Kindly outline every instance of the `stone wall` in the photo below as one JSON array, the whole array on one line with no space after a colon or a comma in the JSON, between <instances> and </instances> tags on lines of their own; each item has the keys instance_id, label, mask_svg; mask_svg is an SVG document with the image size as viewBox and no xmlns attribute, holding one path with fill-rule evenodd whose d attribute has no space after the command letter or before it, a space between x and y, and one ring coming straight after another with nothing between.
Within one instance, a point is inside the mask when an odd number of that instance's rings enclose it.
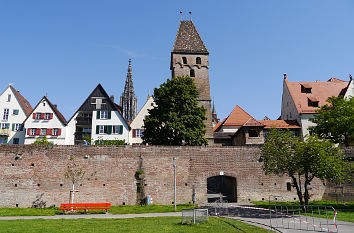
<instances>
[{"instance_id":1,"label":"stone wall","mask_svg":"<svg viewBox=\"0 0 354 233\"><path fill-rule=\"evenodd\" d=\"M173 157L177 157L177 203L187 203L192 201L192 191L194 186L196 191L197 203L202 204L207 202L207 178L212 176L223 175L235 177L237 185L237 198L239 202L251 200L268 200L270 196L281 196L283 200L292 200L297 199L294 189L287 191L287 183L291 180L287 177L265 176L258 159L259 155L259 148L255 146L231 147L157 147L153 146L143 147L119 146L56 146L20 145L0 145L0 206L19 207L30 207L37 196L43 194L43 199L48 206L68 202L71 185L64 177L64 173L70 161L70 156L74 157L76 162L86 171L85 177L78 184L80 202L110 202L114 205L132 205L137 203L137 190L135 173L142 167L145 179L145 194L151 196L154 204L171 204L173 200ZM324 187L320 181L311 182L311 192L313 199L321 199L324 192Z\"/></svg>"}]
</instances>

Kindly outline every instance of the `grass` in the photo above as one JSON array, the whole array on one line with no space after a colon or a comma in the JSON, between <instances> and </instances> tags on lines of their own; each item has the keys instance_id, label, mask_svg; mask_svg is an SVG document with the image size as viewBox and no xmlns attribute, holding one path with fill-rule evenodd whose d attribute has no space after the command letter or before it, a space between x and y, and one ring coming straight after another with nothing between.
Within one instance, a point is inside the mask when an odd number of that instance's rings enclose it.
<instances>
[{"instance_id":1,"label":"grass","mask_svg":"<svg viewBox=\"0 0 354 233\"><path fill-rule=\"evenodd\" d=\"M310 204L308 205L315 205L332 206L337 212L337 220L340 221L354 222L354 202L347 202L343 204L345 205L339 204L336 203L338 202L324 201L313 201L308 203ZM256 201L252 202L252 203L260 207L267 208L271 205L272 206L276 205L279 206L300 205L300 203L298 202L254 202ZM333 219L334 215L334 212L329 210L327 214L327 215L329 219ZM321 215L314 213L315 218L316 217L320 217L324 218L326 217L324 212L322 212ZM311 217L312 213L307 213L307 214L302 211L300 213L303 215L307 215Z\"/></svg>"},{"instance_id":2,"label":"grass","mask_svg":"<svg viewBox=\"0 0 354 233\"><path fill-rule=\"evenodd\" d=\"M76 219L70 220L66 219L52 220L37 219L33 220L1 220L0 223L2 233L26 232L30 233L37 232L71 232L135 232L153 233L166 232L185 232L216 233L241 232L245 233L258 232L266 232L268 230L230 219L222 218L215 218L211 217L208 222L194 225L181 225L181 217L160 217L156 218L144 218L122 219Z\"/></svg>"},{"instance_id":3,"label":"grass","mask_svg":"<svg viewBox=\"0 0 354 233\"><path fill-rule=\"evenodd\" d=\"M174 205L150 205L148 206L112 206L108 212L111 214L129 214L150 213L155 213L174 212ZM40 209L34 208L0 208L0 216L51 216L59 214L62 214L62 210L60 210L56 207L52 208L44 208ZM193 208L193 205L189 204L178 204L177 207L177 211L180 211L185 208ZM105 213L105 210L88 210L88 213L91 214ZM80 210L74 214L83 214L85 210Z\"/></svg>"}]
</instances>

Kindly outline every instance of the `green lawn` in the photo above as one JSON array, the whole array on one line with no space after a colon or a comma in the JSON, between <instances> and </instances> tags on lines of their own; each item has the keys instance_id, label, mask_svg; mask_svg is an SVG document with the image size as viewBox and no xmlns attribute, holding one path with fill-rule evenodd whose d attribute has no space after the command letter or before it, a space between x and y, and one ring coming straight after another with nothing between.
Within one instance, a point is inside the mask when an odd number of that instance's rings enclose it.
<instances>
[{"instance_id":1,"label":"green lawn","mask_svg":"<svg viewBox=\"0 0 354 233\"><path fill-rule=\"evenodd\" d=\"M122 219L79 219L69 220L65 219L55 220L46 220L42 219L28 220L1 220L0 223L2 233L25 232L31 233L36 232L71 232L69 233L78 232L142 232L146 233L173 232L195 232L216 233L241 232L245 233L258 232L267 232L267 229L260 228L230 219L222 218L215 218L211 217L208 222L194 225L181 225L181 217L159 217L157 218L144 218Z\"/></svg>"},{"instance_id":2,"label":"green lawn","mask_svg":"<svg viewBox=\"0 0 354 233\"><path fill-rule=\"evenodd\" d=\"M313 201L308 204L311 205L316 205L331 206L335 208L337 212L337 220L340 221L354 222L354 202L348 202L344 203L344 205L329 201ZM268 208L270 204L272 206L276 205L279 206L296 205L300 205L299 202L251 202L259 207ZM329 219L333 219L334 215L334 211L328 211L327 215ZM319 217L325 218L325 213L321 211L321 215L314 213L314 216ZM307 213L306 215L310 216L313 214L311 213ZM305 215L305 213L301 212L302 215Z\"/></svg>"},{"instance_id":3,"label":"green lawn","mask_svg":"<svg viewBox=\"0 0 354 233\"><path fill-rule=\"evenodd\" d=\"M155 213L174 212L174 205L151 205L149 206L112 206L108 212L112 214L129 214L150 213ZM0 216L49 216L58 214L62 214L62 211L57 208L44 208L40 209L32 208L0 208ZM185 208L193 208L193 205L189 204L178 204L177 207L177 211L180 211ZM88 210L88 213L105 213L105 210ZM76 213L80 214L84 213L84 209Z\"/></svg>"}]
</instances>

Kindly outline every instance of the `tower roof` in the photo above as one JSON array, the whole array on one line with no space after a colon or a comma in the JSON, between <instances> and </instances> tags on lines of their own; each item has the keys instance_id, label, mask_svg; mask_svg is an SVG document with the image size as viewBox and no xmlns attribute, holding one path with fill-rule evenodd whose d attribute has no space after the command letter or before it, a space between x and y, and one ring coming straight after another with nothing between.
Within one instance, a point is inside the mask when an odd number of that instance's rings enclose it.
<instances>
[{"instance_id":1,"label":"tower roof","mask_svg":"<svg viewBox=\"0 0 354 233\"><path fill-rule=\"evenodd\" d=\"M204 44L199 34L192 21L180 21L180 23L176 38L172 52L175 53L188 53L205 54L209 54L209 53Z\"/></svg>"}]
</instances>

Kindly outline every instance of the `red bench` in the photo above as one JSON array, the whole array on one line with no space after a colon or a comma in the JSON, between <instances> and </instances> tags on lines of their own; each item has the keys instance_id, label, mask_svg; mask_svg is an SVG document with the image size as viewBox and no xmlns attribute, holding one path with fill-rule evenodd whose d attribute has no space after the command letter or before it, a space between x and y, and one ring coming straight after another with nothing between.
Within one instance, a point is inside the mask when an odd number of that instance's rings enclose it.
<instances>
[{"instance_id":1,"label":"red bench","mask_svg":"<svg viewBox=\"0 0 354 233\"><path fill-rule=\"evenodd\" d=\"M63 214L65 214L65 210L79 210L84 209L86 214L88 209L105 209L107 213L108 209L110 209L111 203L62 203L60 206L59 210L63 210Z\"/></svg>"}]
</instances>

